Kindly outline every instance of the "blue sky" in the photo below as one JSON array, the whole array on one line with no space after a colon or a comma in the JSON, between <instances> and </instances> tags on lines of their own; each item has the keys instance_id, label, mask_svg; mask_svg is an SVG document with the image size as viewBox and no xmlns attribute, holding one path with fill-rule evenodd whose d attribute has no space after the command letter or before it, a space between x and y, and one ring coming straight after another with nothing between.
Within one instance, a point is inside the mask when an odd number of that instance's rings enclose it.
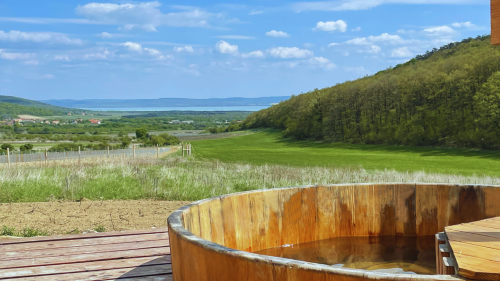
<instances>
[{"instance_id":1,"label":"blue sky","mask_svg":"<svg viewBox=\"0 0 500 281\"><path fill-rule=\"evenodd\" d=\"M81 0L0 0L0 94L36 99L153 98L181 97L192 98L286 96L329 86L370 74L405 61L434 47L439 47L447 43L490 33L489 0L346 0L318 2L296 2L274 0L236 1L125 1L88 2Z\"/></svg>"}]
</instances>

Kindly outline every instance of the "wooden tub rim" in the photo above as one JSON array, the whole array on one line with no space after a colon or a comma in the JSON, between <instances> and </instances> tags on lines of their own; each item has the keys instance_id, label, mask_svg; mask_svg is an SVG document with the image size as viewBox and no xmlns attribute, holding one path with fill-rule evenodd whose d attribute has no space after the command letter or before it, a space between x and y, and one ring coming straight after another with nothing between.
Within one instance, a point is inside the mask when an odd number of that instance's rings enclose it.
<instances>
[{"instance_id":1,"label":"wooden tub rim","mask_svg":"<svg viewBox=\"0 0 500 281\"><path fill-rule=\"evenodd\" d=\"M432 275L410 274L398 274L374 272L369 270L335 267L327 265L284 258L269 256L233 249L204 239L190 232L182 226L181 218L182 214L193 207L214 200L219 200L226 197L237 196L245 194L293 189L302 189L322 187L356 186L377 185L418 185L441 186L495 187L500 188L500 185L467 184L455 183L448 183L393 182L389 183L369 183L310 185L253 190L249 191L228 194L200 200L184 206L175 211L168 217L167 222L169 230L173 234L177 234L179 239L182 239L194 245L205 249L236 258L240 258L250 262L257 262L268 263L291 268L304 269L344 276L378 280L385 279L389 277L393 280L402 281L460 281L467 280L457 275Z\"/></svg>"}]
</instances>

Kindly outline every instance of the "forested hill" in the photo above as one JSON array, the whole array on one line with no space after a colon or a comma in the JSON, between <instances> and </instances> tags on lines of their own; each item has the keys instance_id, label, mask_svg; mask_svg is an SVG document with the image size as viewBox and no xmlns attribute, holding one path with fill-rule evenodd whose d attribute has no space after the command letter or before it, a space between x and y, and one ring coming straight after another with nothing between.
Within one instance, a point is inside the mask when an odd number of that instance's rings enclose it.
<instances>
[{"instance_id":1,"label":"forested hill","mask_svg":"<svg viewBox=\"0 0 500 281\"><path fill-rule=\"evenodd\" d=\"M66 114L62 111L45 108L36 107L28 106L24 106L16 104L4 102L0 102L0 119L7 118L12 118L23 114L27 115L44 116L48 116L61 115Z\"/></svg>"},{"instance_id":2,"label":"forested hill","mask_svg":"<svg viewBox=\"0 0 500 281\"><path fill-rule=\"evenodd\" d=\"M244 122L244 127L269 127L282 129L285 137L300 139L389 144L422 145L440 145L496 149L500 149L500 48L490 45L490 36L481 36L474 39L467 39L459 43L454 43L415 58L406 63L364 78L339 84L332 87L301 94L279 104L252 114Z\"/></svg>"},{"instance_id":3,"label":"forested hill","mask_svg":"<svg viewBox=\"0 0 500 281\"><path fill-rule=\"evenodd\" d=\"M56 106L41 102L22 98L12 96L8 96L0 95L0 103L8 103L15 104L23 106L39 108L47 109L62 112L67 112L69 108L59 107L61 106Z\"/></svg>"},{"instance_id":4,"label":"forested hill","mask_svg":"<svg viewBox=\"0 0 500 281\"><path fill-rule=\"evenodd\" d=\"M74 113L88 112L87 111L78 109L71 109L63 107L48 104L37 101L16 97L12 96L8 96L0 95L0 118L12 118L16 116L26 114L26 115L45 116L65 115L69 112Z\"/></svg>"}]
</instances>

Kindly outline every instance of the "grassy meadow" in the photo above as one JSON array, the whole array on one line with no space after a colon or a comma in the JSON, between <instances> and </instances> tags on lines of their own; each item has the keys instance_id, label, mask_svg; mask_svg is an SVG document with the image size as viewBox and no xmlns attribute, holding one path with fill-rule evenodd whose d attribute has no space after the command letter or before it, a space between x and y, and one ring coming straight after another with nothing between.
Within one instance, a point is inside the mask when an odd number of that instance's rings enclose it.
<instances>
[{"instance_id":1,"label":"grassy meadow","mask_svg":"<svg viewBox=\"0 0 500 281\"><path fill-rule=\"evenodd\" d=\"M91 200L144 199L151 199L181 201L191 201L240 191L315 184L401 182L432 182L482 184L500 184L500 177L448 175L418 171L414 172L400 172L392 170L369 170L345 167L299 167L276 165L260 165L229 163L217 163L216 161L200 160L190 157L175 156L162 159L148 159L112 158L99 161L86 159L81 162L49 162L50 167L42 167L35 165L23 165L0 169L0 203L29 202L39 202L60 200L77 201L86 198Z\"/></svg>"},{"instance_id":2,"label":"grassy meadow","mask_svg":"<svg viewBox=\"0 0 500 281\"><path fill-rule=\"evenodd\" d=\"M281 137L281 133L274 131L266 131L249 135L237 137L213 140L192 141L194 156L204 159L214 159L229 163L247 163L257 165L267 164L300 167L347 167L355 169L362 168L368 170L394 170L402 172L422 171L429 173L500 176L500 151L493 151L451 148L437 148L379 145L352 144L342 143L327 143L285 140Z\"/></svg>"}]
</instances>

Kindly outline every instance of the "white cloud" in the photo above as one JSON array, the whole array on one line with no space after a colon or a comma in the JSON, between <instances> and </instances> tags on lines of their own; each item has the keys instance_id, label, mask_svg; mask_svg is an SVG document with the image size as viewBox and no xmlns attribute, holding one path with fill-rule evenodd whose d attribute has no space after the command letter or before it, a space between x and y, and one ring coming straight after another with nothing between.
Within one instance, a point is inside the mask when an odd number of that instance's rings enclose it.
<instances>
[{"instance_id":1,"label":"white cloud","mask_svg":"<svg viewBox=\"0 0 500 281\"><path fill-rule=\"evenodd\" d=\"M369 53L376 54L380 52L381 52L381 48L380 47L376 45L372 45L368 51L365 52Z\"/></svg>"},{"instance_id":2,"label":"white cloud","mask_svg":"<svg viewBox=\"0 0 500 281\"><path fill-rule=\"evenodd\" d=\"M238 53L238 46L236 45L232 45L225 41L221 40L222 41L217 42L215 46L216 50L221 53L224 54L234 54Z\"/></svg>"},{"instance_id":3,"label":"white cloud","mask_svg":"<svg viewBox=\"0 0 500 281\"><path fill-rule=\"evenodd\" d=\"M470 4L489 4L489 0L338 0L336 1L327 1L305 2L299 2L292 5L292 8L298 12L307 11L334 11L357 10L364 10L376 7L380 5L389 4L447 4L451 5Z\"/></svg>"},{"instance_id":4,"label":"white cloud","mask_svg":"<svg viewBox=\"0 0 500 281\"><path fill-rule=\"evenodd\" d=\"M68 55L55 55L53 58L54 60L59 61L70 61L70 59Z\"/></svg>"},{"instance_id":5,"label":"white cloud","mask_svg":"<svg viewBox=\"0 0 500 281\"><path fill-rule=\"evenodd\" d=\"M346 31L347 25L345 21L341 20L336 20L338 21L333 21L321 22L323 21L318 22L315 29L324 31L331 32L337 31L344 32Z\"/></svg>"},{"instance_id":6,"label":"white cloud","mask_svg":"<svg viewBox=\"0 0 500 281\"><path fill-rule=\"evenodd\" d=\"M468 22L457 22L452 24L452 26L458 28L465 27L470 28L468 27L473 27L476 25L472 24L469 20Z\"/></svg>"},{"instance_id":7,"label":"white cloud","mask_svg":"<svg viewBox=\"0 0 500 281\"><path fill-rule=\"evenodd\" d=\"M102 32L102 33L96 35L99 37L104 39L117 38L121 37L125 37L128 35L124 34L110 33L106 32Z\"/></svg>"},{"instance_id":8,"label":"white cloud","mask_svg":"<svg viewBox=\"0 0 500 281\"><path fill-rule=\"evenodd\" d=\"M137 52L142 53L143 50L141 44L132 42L126 42L126 43L119 44L126 47L129 49L129 50Z\"/></svg>"},{"instance_id":9,"label":"white cloud","mask_svg":"<svg viewBox=\"0 0 500 281\"><path fill-rule=\"evenodd\" d=\"M36 56L35 54L31 53L9 53L2 49L0 49L0 58L8 60L23 60L30 59Z\"/></svg>"},{"instance_id":10,"label":"white cloud","mask_svg":"<svg viewBox=\"0 0 500 281\"><path fill-rule=\"evenodd\" d=\"M21 42L49 43L54 44L67 44L80 45L84 42L79 39L71 39L64 34L47 32L24 32L12 30L8 32L3 32L5 31L0 30L0 41Z\"/></svg>"},{"instance_id":11,"label":"white cloud","mask_svg":"<svg viewBox=\"0 0 500 281\"><path fill-rule=\"evenodd\" d=\"M295 47L279 47L275 48L267 49L267 53L274 57L285 58L304 58L309 57L314 55L315 54L311 51L306 49L302 49Z\"/></svg>"},{"instance_id":12,"label":"white cloud","mask_svg":"<svg viewBox=\"0 0 500 281\"><path fill-rule=\"evenodd\" d=\"M208 21L214 19L222 19L222 15L211 13L192 7L184 6L181 12L176 12L164 14L159 9L161 5L157 0L152 2L146 2L119 4L109 3L90 3L76 8L77 14L85 16L90 21L106 24L122 25L124 29L128 30L137 28L147 31L155 31L158 26L164 25L180 27L210 27Z\"/></svg>"},{"instance_id":13,"label":"white cloud","mask_svg":"<svg viewBox=\"0 0 500 281\"><path fill-rule=\"evenodd\" d=\"M314 67L321 67L327 69L331 69L337 66L328 59L323 57L313 57L308 60L309 64Z\"/></svg>"},{"instance_id":14,"label":"white cloud","mask_svg":"<svg viewBox=\"0 0 500 281\"><path fill-rule=\"evenodd\" d=\"M273 31L266 32L265 34L266 36L275 37L289 37L291 36L287 33L282 31L271 30Z\"/></svg>"},{"instance_id":15,"label":"white cloud","mask_svg":"<svg viewBox=\"0 0 500 281\"><path fill-rule=\"evenodd\" d=\"M339 43L331 43L327 46L330 47L331 47L339 45Z\"/></svg>"},{"instance_id":16,"label":"white cloud","mask_svg":"<svg viewBox=\"0 0 500 281\"><path fill-rule=\"evenodd\" d=\"M361 30L361 27L357 27L353 29L351 29L351 31L356 32Z\"/></svg>"},{"instance_id":17,"label":"white cloud","mask_svg":"<svg viewBox=\"0 0 500 281\"><path fill-rule=\"evenodd\" d=\"M194 52L194 48L191 46L184 46L182 47L175 47L172 49L176 52L187 52L191 53Z\"/></svg>"},{"instance_id":18,"label":"white cloud","mask_svg":"<svg viewBox=\"0 0 500 281\"><path fill-rule=\"evenodd\" d=\"M103 32L97 35L100 37L103 38L112 38L114 37L113 34L107 32Z\"/></svg>"},{"instance_id":19,"label":"white cloud","mask_svg":"<svg viewBox=\"0 0 500 281\"><path fill-rule=\"evenodd\" d=\"M450 27L448 26L437 26L439 27L434 27L425 29L423 30L427 35L432 36L448 36L456 33L456 31Z\"/></svg>"},{"instance_id":20,"label":"white cloud","mask_svg":"<svg viewBox=\"0 0 500 281\"><path fill-rule=\"evenodd\" d=\"M161 56L162 54L159 50L151 48L145 48L143 49L149 53L149 55L156 56Z\"/></svg>"},{"instance_id":21,"label":"white cloud","mask_svg":"<svg viewBox=\"0 0 500 281\"><path fill-rule=\"evenodd\" d=\"M397 48L392 50L391 55L391 57L412 57L413 55L413 53L407 48L409 47L400 47L402 48Z\"/></svg>"},{"instance_id":22,"label":"white cloud","mask_svg":"<svg viewBox=\"0 0 500 281\"><path fill-rule=\"evenodd\" d=\"M387 33L383 33L382 35L376 36L360 37L356 38L346 41L346 44L355 45L373 45L373 43L378 42L383 42L393 44L404 44L410 42L407 40L405 40L398 35L391 35Z\"/></svg>"},{"instance_id":23,"label":"white cloud","mask_svg":"<svg viewBox=\"0 0 500 281\"><path fill-rule=\"evenodd\" d=\"M215 36L216 38L227 39L244 40L249 40L256 39L255 37L239 35L223 35L221 36Z\"/></svg>"},{"instance_id":24,"label":"white cloud","mask_svg":"<svg viewBox=\"0 0 500 281\"><path fill-rule=\"evenodd\" d=\"M107 59L110 55L114 54L111 52L106 48L99 48L97 51L97 52L85 54L83 57L84 60L96 60Z\"/></svg>"},{"instance_id":25,"label":"white cloud","mask_svg":"<svg viewBox=\"0 0 500 281\"><path fill-rule=\"evenodd\" d=\"M265 12L261 11L253 11L248 14L250 15L257 15L262 14Z\"/></svg>"},{"instance_id":26,"label":"white cloud","mask_svg":"<svg viewBox=\"0 0 500 281\"><path fill-rule=\"evenodd\" d=\"M245 58L261 58L265 57L264 53L261 51L252 51L254 52L246 53L242 54L242 57Z\"/></svg>"},{"instance_id":27,"label":"white cloud","mask_svg":"<svg viewBox=\"0 0 500 281\"><path fill-rule=\"evenodd\" d=\"M51 74L43 74L45 75L41 75L39 78L44 80L53 79L55 76Z\"/></svg>"}]
</instances>

